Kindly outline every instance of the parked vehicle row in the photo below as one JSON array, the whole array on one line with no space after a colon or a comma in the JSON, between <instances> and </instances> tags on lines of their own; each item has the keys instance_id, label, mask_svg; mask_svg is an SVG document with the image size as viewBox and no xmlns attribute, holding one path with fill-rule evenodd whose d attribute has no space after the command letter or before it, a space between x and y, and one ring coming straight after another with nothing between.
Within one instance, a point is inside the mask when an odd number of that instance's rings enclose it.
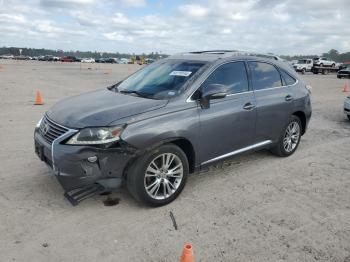
<instances>
[{"instance_id":1,"label":"parked vehicle row","mask_svg":"<svg viewBox=\"0 0 350 262\"><path fill-rule=\"evenodd\" d=\"M92 58L80 58L73 56L56 57L56 56L49 55L33 57L21 55L20 56L16 56L9 54L5 55L0 55L0 59L4 59L25 60L31 60L46 61L55 62L59 61L64 62L72 62L93 63L109 63L126 64L130 64L134 63L131 59L125 58L121 58L105 57L96 59ZM154 59L147 58L143 61L139 60L135 60L135 64L136 63L141 65L142 64L149 64L155 61Z\"/></svg>"}]
</instances>

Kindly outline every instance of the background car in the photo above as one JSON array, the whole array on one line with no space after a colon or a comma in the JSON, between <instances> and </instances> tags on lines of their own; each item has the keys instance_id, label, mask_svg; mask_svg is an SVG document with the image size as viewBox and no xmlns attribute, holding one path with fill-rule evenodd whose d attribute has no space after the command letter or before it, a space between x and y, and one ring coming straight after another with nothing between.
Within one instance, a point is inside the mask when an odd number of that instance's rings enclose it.
<instances>
[{"instance_id":1,"label":"background car","mask_svg":"<svg viewBox=\"0 0 350 262\"><path fill-rule=\"evenodd\" d=\"M313 66L313 60L311 59L301 59L297 61L293 66L296 71L299 72L303 73L311 71L311 70Z\"/></svg>"},{"instance_id":2,"label":"background car","mask_svg":"<svg viewBox=\"0 0 350 262\"><path fill-rule=\"evenodd\" d=\"M315 66L321 66L319 67L327 66L334 67L336 66L336 62L327 58L323 57L317 57L313 58L314 67Z\"/></svg>"},{"instance_id":3,"label":"background car","mask_svg":"<svg viewBox=\"0 0 350 262\"><path fill-rule=\"evenodd\" d=\"M73 56L63 56L65 57L61 57L60 60L62 62L79 62L81 61L77 58Z\"/></svg>"},{"instance_id":4,"label":"background car","mask_svg":"<svg viewBox=\"0 0 350 262\"><path fill-rule=\"evenodd\" d=\"M95 59L93 58L85 58L81 59L81 62L84 63L94 63L95 61Z\"/></svg>"},{"instance_id":5,"label":"background car","mask_svg":"<svg viewBox=\"0 0 350 262\"><path fill-rule=\"evenodd\" d=\"M350 65L346 65L345 68L343 68L337 72L337 78L349 78L350 80Z\"/></svg>"}]
</instances>

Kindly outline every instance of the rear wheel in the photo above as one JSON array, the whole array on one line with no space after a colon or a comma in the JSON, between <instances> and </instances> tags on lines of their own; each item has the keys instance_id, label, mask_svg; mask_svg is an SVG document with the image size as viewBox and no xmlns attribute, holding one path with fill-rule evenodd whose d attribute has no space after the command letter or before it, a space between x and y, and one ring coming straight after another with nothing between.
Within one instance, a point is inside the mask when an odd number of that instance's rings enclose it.
<instances>
[{"instance_id":1,"label":"rear wheel","mask_svg":"<svg viewBox=\"0 0 350 262\"><path fill-rule=\"evenodd\" d=\"M305 74L306 70L304 67L302 70L302 74Z\"/></svg>"},{"instance_id":2,"label":"rear wheel","mask_svg":"<svg viewBox=\"0 0 350 262\"><path fill-rule=\"evenodd\" d=\"M171 144L165 144L147 153L138 159L136 161L130 168L127 175L127 186L129 191L137 201L153 206L160 206L165 205L173 201L181 192L185 185L189 171L189 165L186 155L178 146Z\"/></svg>"},{"instance_id":3,"label":"rear wheel","mask_svg":"<svg viewBox=\"0 0 350 262\"><path fill-rule=\"evenodd\" d=\"M271 150L271 152L277 155L282 157L286 157L292 155L296 150L299 144L301 136L302 127L300 119L297 116L293 115L292 116L290 120L284 129L278 142Z\"/></svg>"},{"instance_id":4,"label":"rear wheel","mask_svg":"<svg viewBox=\"0 0 350 262\"><path fill-rule=\"evenodd\" d=\"M332 65L332 68L336 67L335 66L334 62Z\"/></svg>"},{"instance_id":5,"label":"rear wheel","mask_svg":"<svg viewBox=\"0 0 350 262\"><path fill-rule=\"evenodd\" d=\"M347 115L347 116L350 121L350 115Z\"/></svg>"},{"instance_id":6,"label":"rear wheel","mask_svg":"<svg viewBox=\"0 0 350 262\"><path fill-rule=\"evenodd\" d=\"M318 66L323 67L323 63L322 63Z\"/></svg>"}]
</instances>

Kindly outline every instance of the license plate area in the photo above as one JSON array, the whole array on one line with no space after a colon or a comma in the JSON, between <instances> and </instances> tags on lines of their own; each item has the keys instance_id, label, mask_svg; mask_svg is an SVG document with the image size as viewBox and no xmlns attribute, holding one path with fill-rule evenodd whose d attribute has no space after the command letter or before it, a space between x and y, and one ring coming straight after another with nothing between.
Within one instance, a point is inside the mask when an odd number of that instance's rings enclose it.
<instances>
[{"instance_id":1,"label":"license plate area","mask_svg":"<svg viewBox=\"0 0 350 262\"><path fill-rule=\"evenodd\" d=\"M42 145L37 142L35 142L35 153L38 155L39 159L47 164L51 167L52 167L52 162L50 158L45 155L45 149L43 145Z\"/></svg>"}]
</instances>

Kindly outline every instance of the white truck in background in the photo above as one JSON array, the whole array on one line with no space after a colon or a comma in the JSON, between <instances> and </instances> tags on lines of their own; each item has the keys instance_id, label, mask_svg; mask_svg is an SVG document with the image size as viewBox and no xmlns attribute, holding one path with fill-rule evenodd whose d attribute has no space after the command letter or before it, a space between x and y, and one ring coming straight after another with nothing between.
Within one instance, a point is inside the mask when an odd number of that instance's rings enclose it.
<instances>
[{"instance_id":1,"label":"white truck in background","mask_svg":"<svg viewBox=\"0 0 350 262\"><path fill-rule=\"evenodd\" d=\"M310 72L312 69L312 68L314 65L313 59L301 59L297 61L293 66L295 70L295 71L300 72L303 74L306 72Z\"/></svg>"}]
</instances>

